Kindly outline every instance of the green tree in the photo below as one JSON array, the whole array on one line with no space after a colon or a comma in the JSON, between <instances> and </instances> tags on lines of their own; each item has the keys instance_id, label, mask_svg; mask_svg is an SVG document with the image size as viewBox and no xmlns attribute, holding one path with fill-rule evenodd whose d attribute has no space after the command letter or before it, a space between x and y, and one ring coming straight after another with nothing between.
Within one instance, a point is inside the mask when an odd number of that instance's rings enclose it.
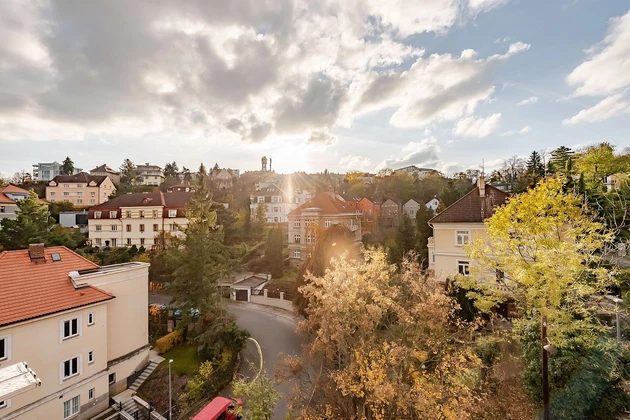
<instances>
[{"instance_id":1,"label":"green tree","mask_svg":"<svg viewBox=\"0 0 630 420\"><path fill-rule=\"evenodd\" d=\"M184 183L188 184L192 182L192 175L189 169L184 166L182 168L183 179Z\"/></svg>"},{"instance_id":2,"label":"green tree","mask_svg":"<svg viewBox=\"0 0 630 420\"><path fill-rule=\"evenodd\" d=\"M242 413L245 420L272 420L275 407L281 396L276 389L274 381L263 370L257 378L249 382L241 380L234 383L234 395L244 401L244 409Z\"/></svg>"},{"instance_id":3,"label":"green tree","mask_svg":"<svg viewBox=\"0 0 630 420\"><path fill-rule=\"evenodd\" d=\"M527 173L533 180L538 179L544 176L545 172L545 168L541 156L537 151L533 151L530 155L526 163Z\"/></svg>"},{"instance_id":4,"label":"green tree","mask_svg":"<svg viewBox=\"0 0 630 420\"><path fill-rule=\"evenodd\" d=\"M265 203L259 203L256 208L255 214L255 218L253 228L253 232L256 238L259 239L262 237L266 224L266 219L265 215L267 211L268 207Z\"/></svg>"},{"instance_id":5,"label":"green tree","mask_svg":"<svg viewBox=\"0 0 630 420\"><path fill-rule=\"evenodd\" d=\"M163 170L165 178L178 178L178 174L179 170L177 165L175 161L171 162L173 163L166 163Z\"/></svg>"},{"instance_id":6,"label":"green tree","mask_svg":"<svg viewBox=\"0 0 630 420\"><path fill-rule=\"evenodd\" d=\"M428 239L434 234L432 229L427 222L434 216L431 210L422 204L417 212L415 221L416 243L415 249L417 253L418 259L422 267L426 269L429 263L428 256Z\"/></svg>"},{"instance_id":7,"label":"green tree","mask_svg":"<svg viewBox=\"0 0 630 420\"><path fill-rule=\"evenodd\" d=\"M131 185L136 181L137 173L136 165L129 159L125 159L119 168L121 175L121 185L125 186L126 185Z\"/></svg>"},{"instance_id":8,"label":"green tree","mask_svg":"<svg viewBox=\"0 0 630 420\"><path fill-rule=\"evenodd\" d=\"M551 157L548 163L548 172L552 174L560 174L567 177L572 175L572 171L573 151L569 148L565 146L561 146L551 151Z\"/></svg>"},{"instance_id":9,"label":"green tree","mask_svg":"<svg viewBox=\"0 0 630 420\"><path fill-rule=\"evenodd\" d=\"M62 164L61 170L61 174L64 175L73 175L74 171L74 164L72 160L68 157L66 157Z\"/></svg>"},{"instance_id":10,"label":"green tree","mask_svg":"<svg viewBox=\"0 0 630 420\"><path fill-rule=\"evenodd\" d=\"M282 250L283 252L284 235L281 227L274 227L269 233L266 246L265 257L267 263L271 274L273 278L281 278L283 275L283 266L284 264Z\"/></svg>"},{"instance_id":11,"label":"green tree","mask_svg":"<svg viewBox=\"0 0 630 420\"><path fill-rule=\"evenodd\" d=\"M388 255L390 263L400 265L409 252L414 250L416 245L416 238L414 226L409 217L405 212L401 218L401 222L396 230L395 240L390 245L388 251Z\"/></svg>"},{"instance_id":12,"label":"green tree","mask_svg":"<svg viewBox=\"0 0 630 420\"><path fill-rule=\"evenodd\" d=\"M46 204L40 203L37 194L31 189L28 196L22 200L17 201L18 210L16 219L11 219L5 218L0 221L0 244L6 250L24 249L28 247L30 243L47 243L50 238L50 229L55 220L51 218L50 212Z\"/></svg>"}]
</instances>

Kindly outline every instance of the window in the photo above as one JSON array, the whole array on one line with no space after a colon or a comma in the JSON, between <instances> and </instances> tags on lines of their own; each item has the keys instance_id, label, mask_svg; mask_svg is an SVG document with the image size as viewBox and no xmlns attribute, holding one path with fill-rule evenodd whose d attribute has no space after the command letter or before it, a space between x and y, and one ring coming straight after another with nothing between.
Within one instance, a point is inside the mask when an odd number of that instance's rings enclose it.
<instances>
[{"instance_id":1,"label":"window","mask_svg":"<svg viewBox=\"0 0 630 420\"><path fill-rule=\"evenodd\" d=\"M295 250L294 253L294 258L301 258L301 251L299 250Z\"/></svg>"},{"instance_id":2,"label":"window","mask_svg":"<svg viewBox=\"0 0 630 420\"><path fill-rule=\"evenodd\" d=\"M88 316L88 326L93 325L94 323L94 315L93 313L89 313Z\"/></svg>"},{"instance_id":3,"label":"window","mask_svg":"<svg viewBox=\"0 0 630 420\"><path fill-rule=\"evenodd\" d=\"M77 184L76 186L77 188L81 188L84 186L81 184Z\"/></svg>"},{"instance_id":4,"label":"window","mask_svg":"<svg viewBox=\"0 0 630 420\"><path fill-rule=\"evenodd\" d=\"M299 228L300 226L300 220L295 220L294 223L294 227L295 227Z\"/></svg>"},{"instance_id":5,"label":"window","mask_svg":"<svg viewBox=\"0 0 630 420\"><path fill-rule=\"evenodd\" d=\"M281 207L274 206L273 208L273 212L275 213L279 213L281 211L280 208Z\"/></svg>"},{"instance_id":6,"label":"window","mask_svg":"<svg viewBox=\"0 0 630 420\"><path fill-rule=\"evenodd\" d=\"M78 204L82 204L82 199L77 199L76 203Z\"/></svg>"},{"instance_id":7,"label":"window","mask_svg":"<svg viewBox=\"0 0 630 420\"><path fill-rule=\"evenodd\" d=\"M131 238L127 238L126 240L126 244L129 246L132 245L131 240Z\"/></svg>"},{"instance_id":8,"label":"window","mask_svg":"<svg viewBox=\"0 0 630 420\"><path fill-rule=\"evenodd\" d=\"M0 401L0 410L4 408L6 408L10 406L9 401L11 400L3 400L5 401Z\"/></svg>"},{"instance_id":9,"label":"window","mask_svg":"<svg viewBox=\"0 0 630 420\"><path fill-rule=\"evenodd\" d=\"M111 240L112 244L112 247L116 247L117 245L117 240L116 238L112 238Z\"/></svg>"},{"instance_id":10,"label":"window","mask_svg":"<svg viewBox=\"0 0 630 420\"><path fill-rule=\"evenodd\" d=\"M62 362L62 380L65 380L69 378L74 376L79 375L80 355Z\"/></svg>"},{"instance_id":11,"label":"window","mask_svg":"<svg viewBox=\"0 0 630 420\"><path fill-rule=\"evenodd\" d=\"M109 213L109 217L112 218L116 218L117 216L117 211L110 211Z\"/></svg>"},{"instance_id":12,"label":"window","mask_svg":"<svg viewBox=\"0 0 630 420\"><path fill-rule=\"evenodd\" d=\"M145 244L145 238L141 238L140 240L140 244L143 245Z\"/></svg>"},{"instance_id":13,"label":"window","mask_svg":"<svg viewBox=\"0 0 630 420\"><path fill-rule=\"evenodd\" d=\"M315 235L307 235L306 242L308 244L314 244L315 242Z\"/></svg>"},{"instance_id":14,"label":"window","mask_svg":"<svg viewBox=\"0 0 630 420\"><path fill-rule=\"evenodd\" d=\"M68 339L76 336L80 335L80 323L79 316L75 318L67 319L61 321L62 333L62 340Z\"/></svg>"},{"instance_id":15,"label":"window","mask_svg":"<svg viewBox=\"0 0 630 420\"><path fill-rule=\"evenodd\" d=\"M300 243L301 241L301 236L299 234L295 234L294 237L294 242L296 243Z\"/></svg>"},{"instance_id":16,"label":"window","mask_svg":"<svg viewBox=\"0 0 630 420\"><path fill-rule=\"evenodd\" d=\"M111 225L111 231L117 231L117 225Z\"/></svg>"},{"instance_id":17,"label":"window","mask_svg":"<svg viewBox=\"0 0 630 420\"><path fill-rule=\"evenodd\" d=\"M468 231L456 231L456 246L463 246L468 244L470 239L470 232Z\"/></svg>"},{"instance_id":18,"label":"window","mask_svg":"<svg viewBox=\"0 0 630 420\"><path fill-rule=\"evenodd\" d=\"M470 276L469 263L468 261L458 261L458 273L465 276Z\"/></svg>"},{"instance_id":19,"label":"window","mask_svg":"<svg viewBox=\"0 0 630 420\"><path fill-rule=\"evenodd\" d=\"M75 195L79 196L83 196L83 192L77 192L77 194Z\"/></svg>"},{"instance_id":20,"label":"window","mask_svg":"<svg viewBox=\"0 0 630 420\"><path fill-rule=\"evenodd\" d=\"M63 194L64 196L68 196L71 194L68 192L64 192Z\"/></svg>"},{"instance_id":21,"label":"window","mask_svg":"<svg viewBox=\"0 0 630 420\"><path fill-rule=\"evenodd\" d=\"M177 225L174 223L170 225L170 230L172 231L176 231L177 229Z\"/></svg>"},{"instance_id":22,"label":"window","mask_svg":"<svg viewBox=\"0 0 630 420\"><path fill-rule=\"evenodd\" d=\"M76 396L71 399L67 401L64 402L64 419L67 419L79 413L79 396Z\"/></svg>"},{"instance_id":23,"label":"window","mask_svg":"<svg viewBox=\"0 0 630 420\"><path fill-rule=\"evenodd\" d=\"M90 192L90 194L93 198L95 196L95 192Z\"/></svg>"},{"instance_id":24,"label":"window","mask_svg":"<svg viewBox=\"0 0 630 420\"><path fill-rule=\"evenodd\" d=\"M50 192L51 197L52 196L55 196L55 192L53 191L54 192Z\"/></svg>"},{"instance_id":25,"label":"window","mask_svg":"<svg viewBox=\"0 0 630 420\"><path fill-rule=\"evenodd\" d=\"M115 383L116 381L116 373L112 373L108 375L108 381L110 385Z\"/></svg>"},{"instance_id":26,"label":"window","mask_svg":"<svg viewBox=\"0 0 630 420\"><path fill-rule=\"evenodd\" d=\"M102 225L95 225L95 230L98 231L102 231Z\"/></svg>"},{"instance_id":27,"label":"window","mask_svg":"<svg viewBox=\"0 0 630 420\"><path fill-rule=\"evenodd\" d=\"M88 395L88 399L90 400L94 399L95 392L95 388L91 388L90 390L89 388Z\"/></svg>"},{"instance_id":28,"label":"window","mask_svg":"<svg viewBox=\"0 0 630 420\"><path fill-rule=\"evenodd\" d=\"M96 238L96 245L101 245L102 243L102 242L101 238Z\"/></svg>"},{"instance_id":29,"label":"window","mask_svg":"<svg viewBox=\"0 0 630 420\"><path fill-rule=\"evenodd\" d=\"M158 231L158 224L153 224L153 231L156 232Z\"/></svg>"},{"instance_id":30,"label":"window","mask_svg":"<svg viewBox=\"0 0 630 420\"><path fill-rule=\"evenodd\" d=\"M275 223L279 222L279 218L277 217L273 217L273 222Z\"/></svg>"},{"instance_id":31,"label":"window","mask_svg":"<svg viewBox=\"0 0 630 420\"><path fill-rule=\"evenodd\" d=\"M173 218L177 216L177 210L169 210L168 212L168 216L169 218Z\"/></svg>"},{"instance_id":32,"label":"window","mask_svg":"<svg viewBox=\"0 0 630 420\"><path fill-rule=\"evenodd\" d=\"M259 202L257 203L264 203L264 196L259 196L257 201Z\"/></svg>"},{"instance_id":33,"label":"window","mask_svg":"<svg viewBox=\"0 0 630 420\"><path fill-rule=\"evenodd\" d=\"M145 226L144 224L140 224L139 227L140 232L144 232L145 230Z\"/></svg>"},{"instance_id":34,"label":"window","mask_svg":"<svg viewBox=\"0 0 630 420\"><path fill-rule=\"evenodd\" d=\"M325 220L324 227L326 228L330 228L328 227L332 226L332 220Z\"/></svg>"},{"instance_id":35,"label":"window","mask_svg":"<svg viewBox=\"0 0 630 420\"><path fill-rule=\"evenodd\" d=\"M131 218L131 211L126 211L126 218Z\"/></svg>"},{"instance_id":36,"label":"window","mask_svg":"<svg viewBox=\"0 0 630 420\"><path fill-rule=\"evenodd\" d=\"M280 203L281 201L281 197L279 196L273 196L272 198L272 202L276 203Z\"/></svg>"},{"instance_id":37,"label":"window","mask_svg":"<svg viewBox=\"0 0 630 420\"><path fill-rule=\"evenodd\" d=\"M90 204L95 204L95 199L91 199L90 202Z\"/></svg>"},{"instance_id":38,"label":"window","mask_svg":"<svg viewBox=\"0 0 630 420\"><path fill-rule=\"evenodd\" d=\"M10 337L11 336L8 335L4 336L0 336L0 362L2 361L9 360L10 358Z\"/></svg>"},{"instance_id":39,"label":"window","mask_svg":"<svg viewBox=\"0 0 630 420\"><path fill-rule=\"evenodd\" d=\"M132 231L132 227L131 224L127 224L126 227L126 232L130 232Z\"/></svg>"},{"instance_id":40,"label":"window","mask_svg":"<svg viewBox=\"0 0 630 420\"><path fill-rule=\"evenodd\" d=\"M90 364L94 362L94 358L93 351L89 351L88 354L88 363Z\"/></svg>"},{"instance_id":41,"label":"window","mask_svg":"<svg viewBox=\"0 0 630 420\"><path fill-rule=\"evenodd\" d=\"M158 212L159 211L155 210L153 212L153 218L158 218L159 216Z\"/></svg>"},{"instance_id":42,"label":"window","mask_svg":"<svg viewBox=\"0 0 630 420\"><path fill-rule=\"evenodd\" d=\"M144 211L140 211L140 218L144 218Z\"/></svg>"},{"instance_id":43,"label":"window","mask_svg":"<svg viewBox=\"0 0 630 420\"><path fill-rule=\"evenodd\" d=\"M99 219L101 218L101 212L99 211L95 211L94 214L94 218Z\"/></svg>"},{"instance_id":44,"label":"window","mask_svg":"<svg viewBox=\"0 0 630 420\"><path fill-rule=\"evenodd\" d=\"M69 184L63 184L63 188L69 188Z\"/></svg>"}]
</instances>

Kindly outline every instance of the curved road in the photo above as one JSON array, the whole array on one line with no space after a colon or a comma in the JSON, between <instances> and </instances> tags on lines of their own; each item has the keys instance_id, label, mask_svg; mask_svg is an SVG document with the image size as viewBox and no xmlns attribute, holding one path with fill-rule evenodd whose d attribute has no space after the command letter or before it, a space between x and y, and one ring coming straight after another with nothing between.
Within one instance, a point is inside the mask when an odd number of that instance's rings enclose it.
<instances>
[{"instance_id":1,"label":"curved road","mask_svg":"<svg viewBox=\"0 0 630 420\"><path fill-rule=\"evenodd\" d=\"M248 331L252 337L257 340L262 349L265 368L268 374L273 377L280 353L292 355L296 355L301 353L302 340L296 331L296 321L292 316L276 310L259 305L248 303L232 303L228 305L228 310L236 316L237 324ZM276 406L273 420L283 420L287 412L287 407L283 397L289 392L289 383L284 383L277 386L277 389L283 396ZM244 352L248 358L258 358L254 344L248 340L248 348ZM241 366L241 373L251 376L246 362ZM253 364L258 365L259 360L252 360Z\"/></svg>"}]
</instances>

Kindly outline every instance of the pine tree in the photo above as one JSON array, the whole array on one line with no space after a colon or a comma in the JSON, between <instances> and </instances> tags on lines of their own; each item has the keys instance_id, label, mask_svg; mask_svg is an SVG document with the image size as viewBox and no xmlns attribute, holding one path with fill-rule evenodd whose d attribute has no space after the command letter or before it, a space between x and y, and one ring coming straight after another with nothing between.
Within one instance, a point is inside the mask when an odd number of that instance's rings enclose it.
<instances>
[{"instance_id":1,"label":"pine tree","mask_svg":"<svg viewBox=\"0 0 630 420\"><path fill-rule=\"evenodd\" d=\"M46 204L41 204L36 193L31 189L28 196L25 199L17 201L18 210L16 219L12 219L4 218L0 223L0 244L6 250L10 250L27 248L30 243L47 243L51 236L49 230L55 220L51 218L50 212Z\"/></svg>"},{"instance_id":2,"label":"pine tree","mask_svg":"<svg viewBox=\"0 0 630 420\"><path fill-rule=\"evenodd\" d=\"M265 256L271 274L273 278L279 278L283 276L283 256L282 254L284 239L282 228L278 227L274 227L269 233L267 241Z\"/></svg>"},{"instance_id":3,"label":"pine tree","mask_svg":"<svg viewBox=\"0 0 630 420\"><path fill-rule=\"evenodd\" d=\"M62 164L61 170L61 174L64 175L73 175L74 171L74 164L72 160L68 157L66 157Z\"/></svg>"},{"instance_id":4,"label":"pine tree","mask_svg":"<svg viewBox=\"0 0 630 420\"><path fill-rule=\"evenodd\" d=\"M121 185L131 185L136 179L137 174L136 165L129 159L125 159L119 168L121 175Z\"/></svg>"},{"instance_id":5,"label":"pine tree","mask_svg":"<svg viewBox=\"0 0 630 420\"><path fill-rule=\"evenodd\" d=\"M415 248L418 255L418 259L422 267L427 268L429 263L428 258L428 240L432 235L432 229L427 222L433 217L433 212L424 205L422 205L416 213L416 244Z\"/></svg>"},{"instance_id":6,"label":"pine tree","mask_svg":"<svg viewBox=\"0 0 630 420\"><path fill-rule=\"evenodd\" d=\"M530 156L526 164L527 170L528 175L534 179L537 179L543 177L545 173L545 169L540 155L537 151L533 151Z\"/></svg>"}]
</instances>

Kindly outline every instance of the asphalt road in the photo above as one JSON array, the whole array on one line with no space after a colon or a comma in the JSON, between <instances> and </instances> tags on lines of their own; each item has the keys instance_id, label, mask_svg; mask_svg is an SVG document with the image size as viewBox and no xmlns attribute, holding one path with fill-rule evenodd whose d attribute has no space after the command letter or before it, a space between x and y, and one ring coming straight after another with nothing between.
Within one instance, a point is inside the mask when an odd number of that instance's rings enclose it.
<instances>
[{"instance_id":1,"label":"asphalt road","mask_svg":"<svg viewBox=\"0 0 630 420\"><path fill-rule=\"evenodd\" d=\"M228 310L236 316L238 325L242 328L248 330L250 334L261 345L265 370L273 377L279 358L280 353L293 355L300 354L302 339L296 332L296 322L290 315L257 305L244 303L242 304L228 304ZM259 362L255 345L248 341L248 347L242 354L257 367ZM275 408L273 420L283 420L287 412L286 402L282 397ZM277 389L283 397L289 392L289 383L278 384ZM249 377L253 374L247 362L241 364L241 372Z\"/></svg>"}]
</instances>

